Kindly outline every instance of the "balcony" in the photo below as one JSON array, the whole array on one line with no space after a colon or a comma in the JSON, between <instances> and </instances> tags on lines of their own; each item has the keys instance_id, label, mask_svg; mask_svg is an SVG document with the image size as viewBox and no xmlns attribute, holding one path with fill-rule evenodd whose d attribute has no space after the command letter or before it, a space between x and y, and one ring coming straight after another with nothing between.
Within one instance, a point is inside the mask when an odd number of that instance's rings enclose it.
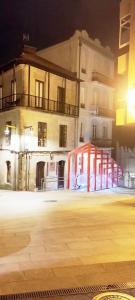
<instances>
[{"instance_id":1,"label":"balcony","mask_svg":"<svg viewBox=\"0 0 135 300\"><path fill-rule=\"evenodd\" d=\"M108 77L101 73L94 71L92 73L92 81L95 81L108 86L114 88L114 80L112 78Z\"/></svg>"},{"instance_id":2,"label":"balcony","mask_svg":"<svg viewBox=\"0 0 135 300\"><path fill-rule=\"evenodd\" d=\"M27 107L50 113L52 113L70 116L73 117L78 117L79 113L79 109L78 106L77 106L62 102L39 97L31 95L25 94L14 94L16 95L12 95L2 98L0 101L0 112L13 109L14 108L19 106L23 107Z\"/></svg>"},{"instance_id":3,"label":"balcony","mask_svg":"<svg viewBox=\"0 0 135 300\"><path fill-rule=\"evenodd\" d=\"M91 143L98 147L103 147L108 148L112 147L112 139L97 138L92 138Z\"/></svg>"},{"instance_id":4,"label":"balcony","mask_svg":"<svg viewBox=\"0 0 135 300\"><path fill-rule=\"evenodd\" d=\"M104 107L100 107L97 105L90 105L90 110L91 114L99 116L111 118L115 118L115 111Z\"/></svg>"}]
</instances>

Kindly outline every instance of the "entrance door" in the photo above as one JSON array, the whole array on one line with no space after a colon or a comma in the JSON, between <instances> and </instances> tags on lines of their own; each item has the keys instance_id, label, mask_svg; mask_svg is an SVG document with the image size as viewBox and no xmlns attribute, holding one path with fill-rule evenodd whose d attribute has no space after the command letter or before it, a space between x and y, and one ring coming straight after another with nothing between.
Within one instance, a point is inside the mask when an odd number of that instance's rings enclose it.
<instances>
[{"instance_id":1,"label":"entrance door","mask_svg":"<svg viewBox=\"0 0 135 300\"><path fill-rule=\"evenodd\" d=\"M65 161L62 160L58 162L58 188L64 188L64 173Z\"/></svg>"},{"instance_id":2,"label":"entrance door","mask_svg":"<svg viewBox=\"0 0 135 300\"><path fill-rule=\"evenodd\" d=\"M40 161L40 162L37 163L36 172L36 187L39 189L41 189L42 185L42 180L44 177L45 162Z\"/></svg>"}]
</instances>

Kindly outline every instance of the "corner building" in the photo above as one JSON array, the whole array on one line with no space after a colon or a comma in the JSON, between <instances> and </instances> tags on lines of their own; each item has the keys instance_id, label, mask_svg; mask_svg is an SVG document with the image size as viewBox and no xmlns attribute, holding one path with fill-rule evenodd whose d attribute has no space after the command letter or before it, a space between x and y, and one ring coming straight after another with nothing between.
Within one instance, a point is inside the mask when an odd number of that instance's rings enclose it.
<instances>
[{"instance_id":1,"label":"corner building","mask_svg":"<svg viewBox=\"0 0 135 300\"><path fill-rule=\"evenodd\" d=\"M78 94L78 82L76 76L71 72L50 62L45 59L38 56L35 48L25 46L21 55L8 63L0 67L1 74L0 75L0 188L6 188L17 190L53 189L62 188L66 185L65 176L66 178L66 159L67 153L77 146L77 121L79 113Z\"/></svg>"}]
</instances>

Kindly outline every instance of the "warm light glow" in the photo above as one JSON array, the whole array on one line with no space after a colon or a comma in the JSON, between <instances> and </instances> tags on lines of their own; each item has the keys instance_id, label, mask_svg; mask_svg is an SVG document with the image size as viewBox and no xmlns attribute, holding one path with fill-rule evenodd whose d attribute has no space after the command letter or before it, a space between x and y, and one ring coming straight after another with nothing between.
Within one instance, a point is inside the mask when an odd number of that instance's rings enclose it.
<instances>
[{"instance_id":1,"label":"warm light glow","mask_svg":"<svg viewBox=\"0 0 135 300\"><path fill-rule=\"evenodd\" d=\"M116 113L116 125L121 126L119 125L131 124L135 124L135 88L133 87L128 89L127 96L125 101L126 102L122 104L121 107L117 108Z\"/></svg>"},{"instance_id":2,"label":"warm light glow","mask_svg":"<svg viewBox=\"0 0 135 300\"><path fill-rule=\"evenodd\" d=\"M121 109L117 109L116 112L116 125L118 126L125 125L125 108L119 108Z\"/></svg>"},{"instance_id":3,"label":"warm light glow","mask_svg":"<svg viewBox=\"0 0 135 300\"><path fill-rule=\"evenodd\" d=\"M128 91L127 107L127 124L130 123L135 123L135 88L130 88Z\"/></svg>"}]
</instances>

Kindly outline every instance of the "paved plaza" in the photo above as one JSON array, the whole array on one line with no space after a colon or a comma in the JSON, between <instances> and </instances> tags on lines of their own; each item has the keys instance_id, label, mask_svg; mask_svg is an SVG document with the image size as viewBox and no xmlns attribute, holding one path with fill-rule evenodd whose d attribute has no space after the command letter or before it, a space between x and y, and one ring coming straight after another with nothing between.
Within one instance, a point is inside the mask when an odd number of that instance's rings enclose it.
<instances>
[{"instance_id":1,"label":"paved plaza","mask_svg":"<svg viewBox=\"0 0 135 300\"><path fill-rule=\"evenodd\" d=\"M124 189L113 189L94 193L62 191L41 193L4 191L0 191L0 295L42 290L57 289L96 285L110 284L135 281L135 192Z\"/></svg>"}]
</instances>

